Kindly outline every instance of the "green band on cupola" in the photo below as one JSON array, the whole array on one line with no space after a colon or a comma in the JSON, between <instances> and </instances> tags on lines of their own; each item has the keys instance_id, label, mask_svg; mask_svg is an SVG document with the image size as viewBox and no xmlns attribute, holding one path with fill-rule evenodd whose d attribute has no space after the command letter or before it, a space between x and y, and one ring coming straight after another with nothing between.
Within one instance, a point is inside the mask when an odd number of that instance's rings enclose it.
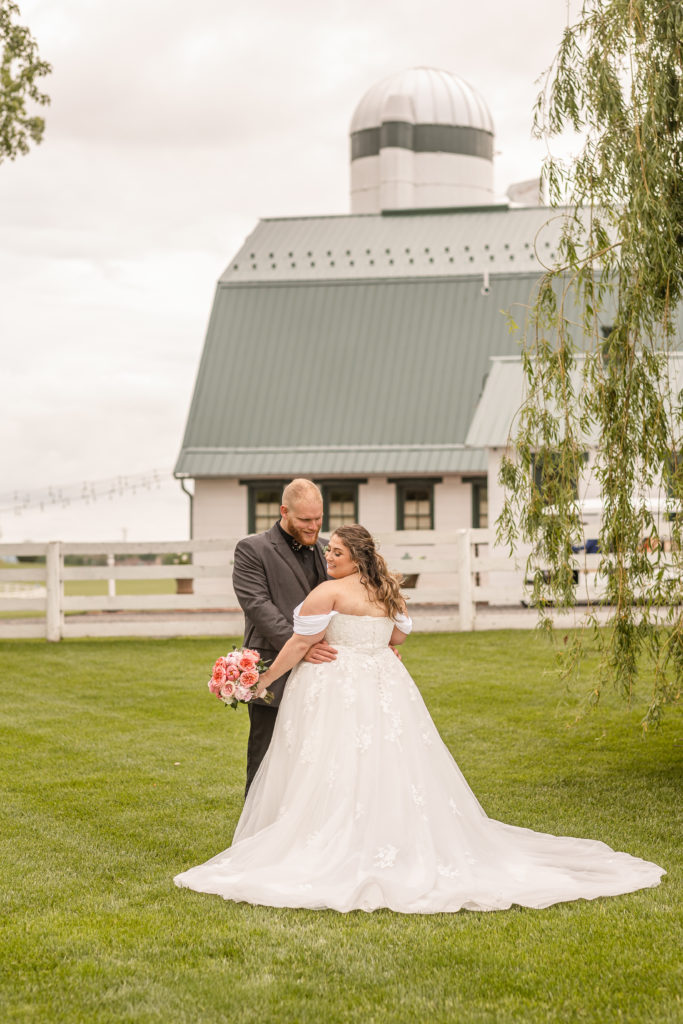
<instances>
[{"instance_id":1,"label":"green band on cupola","mask_svg":"<svg viewBox=\"0 0 683 1024\"><path fill-rule=\"evenodd\" d=\"M409 122L392 121L383 123L380 127L362 129L351 134L351 160L377 155L385 148L398 148L416 152L438 152L473 156L493 161L493 134L480 128L435 124L413 124Z\"/></svg>"}]
</instances>

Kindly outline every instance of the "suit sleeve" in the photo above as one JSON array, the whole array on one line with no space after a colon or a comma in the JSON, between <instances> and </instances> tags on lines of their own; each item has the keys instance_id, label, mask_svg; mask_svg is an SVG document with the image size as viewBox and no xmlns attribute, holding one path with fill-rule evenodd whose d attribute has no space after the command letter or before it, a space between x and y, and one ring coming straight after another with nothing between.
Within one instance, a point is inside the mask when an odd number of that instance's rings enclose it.
<instances>
[{"instance_id":1,"label":"suit sleeve","mask_svg":"<svg viewBox=\"0 0 683 1024\"><path fill-rule=\"evenodd\" d=\"M234 550L233 587L242 609L259 634L268 640L274 650L279 650L291 636L293 631L292 625L273 602L263 563L259 557L248 544L241 540Z\"/></svg>"}]
</instances>

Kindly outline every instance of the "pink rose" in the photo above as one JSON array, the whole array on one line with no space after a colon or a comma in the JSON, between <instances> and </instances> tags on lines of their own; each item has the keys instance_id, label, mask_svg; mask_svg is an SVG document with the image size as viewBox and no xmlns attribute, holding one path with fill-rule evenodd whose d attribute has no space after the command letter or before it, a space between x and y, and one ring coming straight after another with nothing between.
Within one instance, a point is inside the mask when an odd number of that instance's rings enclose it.
<instances>
[{"instance_id":1,"label":"pink rose","mask_svg":"<svg viewBox=\"0 0 683 1024\"><path fill-rule=\"evenodd\" d=\"M251 657L242 656L238 664L240 671L243 672L253 669L254 663Z\"/></svg>"},{"instance_id":2,"label":"pink rose","mask_svg":"<svg viewBox=\"0 0 683 1024\"><path fill-rule=\"evenodd\" d=\"M242 653L243 658L250 658L255 666L257 664L261 661L261 656L259 652L255 650L251 649L245 648Z\"/></svg>"},{"instance_id":3,"label":"pink rose","mask_svg":"<svg viewBox=\"0 0 683 1024\"><path fill-rule=\"evenodd\" d=\"M226 669L224 665L220 662L216 662L213 671L212 675L212 679L218 682L223 682L226 677Z\"/></svg>"},{"instance_id":4,"label":"pink rose","mask_svg":"<svg viewBox=\"0 0 683 1024\"><path fill-rule=\"evenodd\" d=\"M226 700L231 700L235 696L235 692L236 688L234 683L228 679L221 688L220 693L220 697Z\"/></svg>"},{"instance_id":5,"label":"pink rose","mask_svg":"<svg viewBox=\"0 0 683 1024\"><path fill-rule=\"evenodd\" d=\"M252 688L259 682L259 673L254 669L252 668L242 672L240 682L243 687Z\"/></svg>"},{"instance_id":6,"label":"pink rose","mask_svg":"<svg viewBox=\"0 0 683 1024\"><path fill-rule=\"evenodd\" d=\"M208 687L211 693L218 696L224 683L224 680L217 679L213 677L208 683Z\"/></svg>"},{"instance_id":7,"label":"pink rose","mask_svg":"<svg viewBox=\"0 0 683 1024\"><path fill-rule=\"evenodd\" d=\"M235 681L240 678L240 671L237 665L233 664L228 664L225 675L228 680Z\"/></svg>"},{"instance_id":8,"label":"pink rose","mask_svg":"<svg viewBox=\"0 0 683 1024\"><path fill-rule=\"evenodd\" d=\"M227 664L238 664L241 659L242 655L241 651L232 651L226 656L225 660Z\"/></svg>"},{"instance_id":9,"label":"pink rose","mask_svg":"<svg viewBox=\"0 0 683 1024\"><path fill-rule=\"evenodd\" d=\"M251 701L253 694L251 690L247 688L240 685L237 685L235 689L235 695L238 700L242 701L247 702Z\"/></svg>"}]
</instances>

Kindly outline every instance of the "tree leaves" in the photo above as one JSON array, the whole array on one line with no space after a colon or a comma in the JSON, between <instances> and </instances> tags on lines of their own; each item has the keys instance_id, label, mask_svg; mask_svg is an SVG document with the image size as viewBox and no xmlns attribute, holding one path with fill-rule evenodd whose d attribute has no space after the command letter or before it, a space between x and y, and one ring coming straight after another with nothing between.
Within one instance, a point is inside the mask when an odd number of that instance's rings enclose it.
<instances>
[{"instance_id":1,"label":"tree leaves","mask_svg":"<svg viewBox=\"0 0 683 1024\"><path fill-rule=\"evenodd\" d=\"M604 603L609 609L609 628L601 631L589 607L589 634L602 653L600 677L589 692L589 703L596 703L607 680L615 684L629 702L645 676L651 689L644 728L659 724L666 707L680 700L683 660L681 520L655 515L649 496L658 489L675 504L683 501L683 420L680 394L672 379L669 353L676 342L676 321L683 295L683 2L679 0L585 0L577 21L566 29L535 108L534 134L548 140L569 129L582 133L582 151L569 165L550 156L543 170L550 201L564 220L556 260L541 280L528 324L521 358L528 391L499 474L507 495L498 526L499 539L511 546L521 539L535 545L528 567L543 626L551 624L552 608L575 604L576 549L584 541L576 481L592 479L604 502L599 541L599 577L604 583ZM561 649L565 676L579 671L582 639ZM581 462L589 448L594 452L587 470Z\"/></svg>"},{"instance_id":2,"label":"tree leaves","mask_svg":"<svg viewBox=\"0 0 683 1024\"><path fill-rule=\"evenodd\" d=\"M19 7L11 0L0 0L0 44L2 48L0 63L0 162L7 158L14 160L18 154L27 154L30 142L39 143L42 139L45 125L43 117L29 113L28 106L30 102L43 106L49 103L49 97L39 89L38 80L51 72L51 66L39 58L37 45L28 28L15 24L15 19L19 14Z\"/></svg>"}]
</instances>

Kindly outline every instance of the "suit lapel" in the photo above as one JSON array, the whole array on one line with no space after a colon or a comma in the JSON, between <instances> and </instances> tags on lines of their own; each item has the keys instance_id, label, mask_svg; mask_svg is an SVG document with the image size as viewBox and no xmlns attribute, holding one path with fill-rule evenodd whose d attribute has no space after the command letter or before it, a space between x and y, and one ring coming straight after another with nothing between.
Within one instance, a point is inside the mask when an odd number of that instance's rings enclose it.
<instances>
[{"instance_id":1,"label":"suit lapel","mask_svg":"<svg viewBox=\"0 0 683 1024\"><path fill-rule=\"evenodd\" d=\"M286 540L281 535L277 523L269 532L269 537L277 553L284 561L290 569L300 584L305 594L308 594L310 590L310 585L302 568Z\"/></svg>"},{"instance_id":2,"label":"suit lapel","mask_svg":"<svg viewBox=\"0 0 683 1024\"><path fill-rule=\"evenodd\" d=\"M326 562L324 556L324 549L322 544L319 540L316 544L314 549L315 553L315 559L318 572L318 577L321 582L328 580Z\"/></svg>"}]
</instances>

